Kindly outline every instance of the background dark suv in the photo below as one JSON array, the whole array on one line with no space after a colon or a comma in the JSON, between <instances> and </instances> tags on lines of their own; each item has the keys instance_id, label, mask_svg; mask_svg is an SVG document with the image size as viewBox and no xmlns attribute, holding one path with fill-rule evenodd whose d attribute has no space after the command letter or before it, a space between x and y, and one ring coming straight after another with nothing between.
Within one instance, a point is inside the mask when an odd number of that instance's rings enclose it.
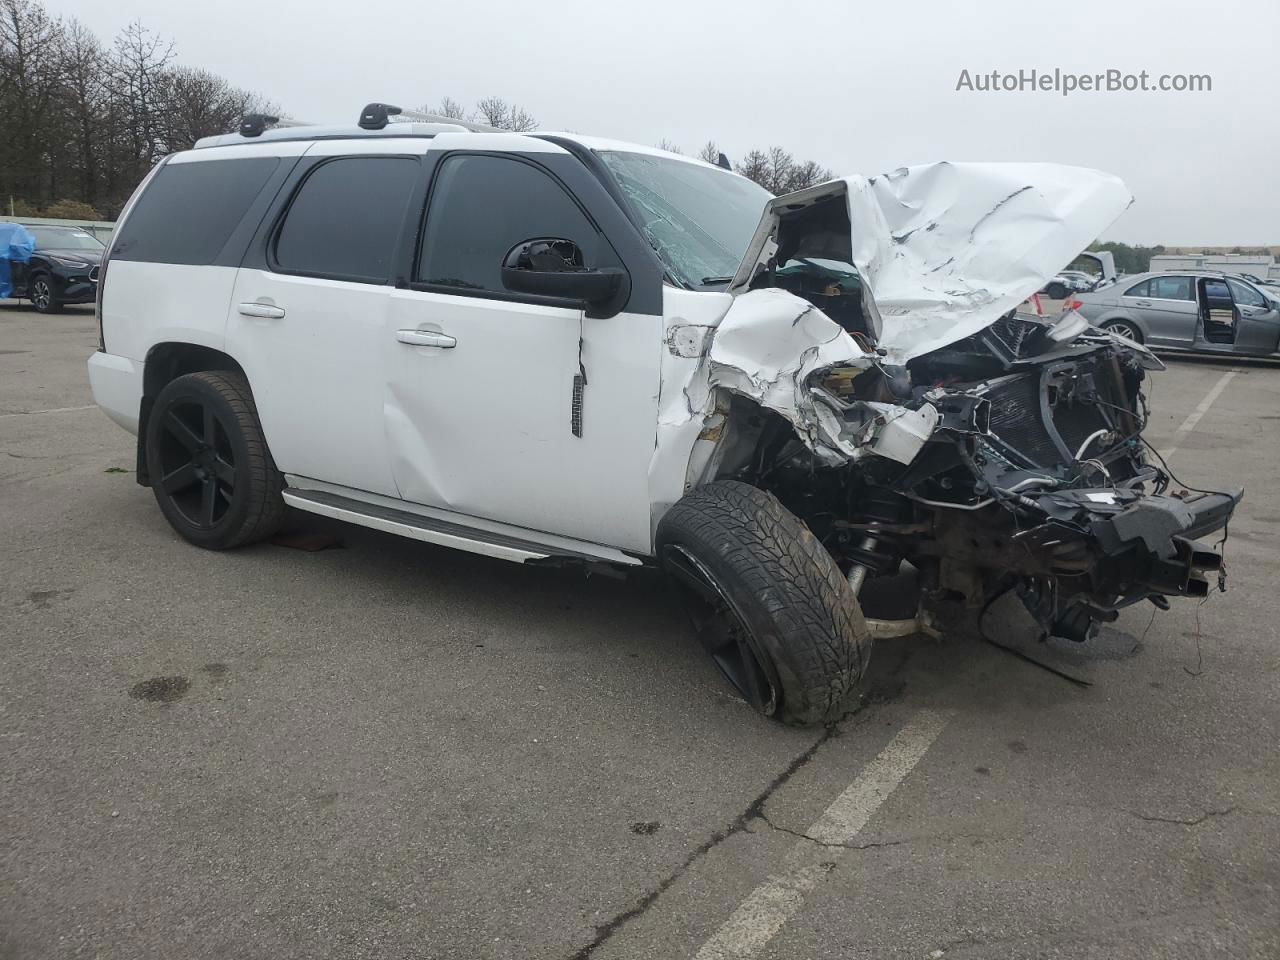
<instances>
[{"instance_id":1,"label":"background dark suv","mask_svg":"<svg viewBox=\"0 0 1280 960\"><path fill-rule=\"evenodd\" d=\"M35 238L36 246L29 263L12 262L13 297L30 299L39 313L59 312L65 304L88 303L94 300L96 275L104 250L103 244L87 231L74 227L24 224Z\"/></svg>"}]
</instances>

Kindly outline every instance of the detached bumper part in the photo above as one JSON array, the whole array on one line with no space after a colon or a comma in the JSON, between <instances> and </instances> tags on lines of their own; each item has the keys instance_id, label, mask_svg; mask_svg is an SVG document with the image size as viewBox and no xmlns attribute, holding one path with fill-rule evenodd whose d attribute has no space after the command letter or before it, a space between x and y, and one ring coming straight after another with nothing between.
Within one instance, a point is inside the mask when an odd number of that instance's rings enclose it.
<instances>
[{"instance_id":1,"label":"detached bumper part","mask_svg":"<svg viewBox=\"0 0 1280 960\"><path fill-rule=\"evenodd\" d=\"M1196 542L1196 538L1223 529L1243 495L1243 488L1230 491L1200 494L1192 498L1182 499L1166 496L1147 496L1126 507L1113 517L1095 524L1095 535L1105 553L1112 556L1132 550L1137 554L1137 570L1140 582L1153 593L1163 595L1202 597L1208 594L1209 584L1204 575L1221 569L1221 557L1209 547Z\"/></svg>"},{"instance_id":2,"label":"detached bumper part","mask_svg":"<svg viewBox=\"0 0 1280 960\"><path fill-rule=\"evenodd\" d=\"M1196 539L1224 528L1244 494L1242 488L1216 493L1205 493L1183 498L1110 489L1060 491L1039 496L1036 503L1051 516L1047 524L1024 532L1024 542L1035 548L1063 549L1062 537L1071 527L1086 534L1097 554L1092 596L1079 596L1060 606L1056 589L1041 589L1032 582L1025 583L1018 592L1025 606L1051 635L1078 641L1088 640L1099 622L1113 621L1121 608L1145 599L1172 596L1205 597L1210 589L1210 577L1221 569L1221 555Z\"/></svg>"}]
</instances>

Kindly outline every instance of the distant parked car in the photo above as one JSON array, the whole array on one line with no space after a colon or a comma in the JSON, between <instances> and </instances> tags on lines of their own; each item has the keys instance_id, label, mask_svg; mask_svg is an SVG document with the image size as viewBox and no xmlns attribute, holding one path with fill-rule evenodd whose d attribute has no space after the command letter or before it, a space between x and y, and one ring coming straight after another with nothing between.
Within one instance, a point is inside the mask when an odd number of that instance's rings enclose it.
<instances>
[{"instance_id":1,"label":"distant parked car","mask_svg":"<svg viewBox=\"0 0 1280 960\"><path fill-rule=\"evenodd\" d=\"M29 299L39 313L57 313L64 305L93 302L96 294L96 277L104 249L103 244L87 231L74 227L26 224L26 229L35 237L36 245L29 263L13 262L12 268L13 297Z\"/></svg>"},{"instance_id":2,"label":"distant parked car","mask_svg":"<svg viewBox=\"0 0 1280 960\"><path fill-rule=\"evenodd\" d=\"M1280 356L1280 293L1249 282L1240 276L1217 273L1171 271L1135 275L1104 289L1075 295L1067 303L1097 327L1109 330L1156 350L1224 353L1251 356Z\"/></svg>"},{"instance_id":3,"label":"distant parked car","mask_svg":"<svg viewBox=\"0 0 1280 960\"><path fill-rule=\"evenodd\" d=\"M1074 290L1077 292L1087 292L1093 289L1099 278L1084 271L1074 270L1062 270L1059 275L1074 283Z\"/></svg>"},{"instance_id":4,"label":"distant parked car","mask_svg":"<svg viewBox=\"0 0 1280 960\"><path fill-rule=\"evenodd\" d=\"M1077 290L1077 281L1060 273L1042 288L1040 293L1054 300L1062 300Z\"/></svg>"},{"instance_id":5,"label":"distant parked car","mask_svg":"<svg viewBox=\"0 0 1280 960\"><path fill-rule=\"evenodd\" d=\"M1113 254L1108 251L1084 251L1079 254L1073 262L1088 260L1097 265L1097 272L1073 269L1063 269L1039 291L1052 299L1065 299L1069 294L1087 292L1103 288L1115 282L1117 276Z\"/></svg>"}]
</instances>

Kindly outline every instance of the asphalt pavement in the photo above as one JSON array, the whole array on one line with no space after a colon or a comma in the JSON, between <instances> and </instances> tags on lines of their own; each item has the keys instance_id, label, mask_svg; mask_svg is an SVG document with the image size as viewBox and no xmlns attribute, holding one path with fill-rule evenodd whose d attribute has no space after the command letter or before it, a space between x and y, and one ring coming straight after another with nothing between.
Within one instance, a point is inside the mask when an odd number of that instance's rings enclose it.
<instances>
[{"instance_id":1,"label":"asphalt pavement","mask_svg":"<svg viewBox=\"0 0 1280 960\"><path fill-rule=\"evenodd\" d=\"M83 363L97 341L90 309L50 317L0 304L0 959L43 958L595 958L1280 957L1280 569L1274 544L1280 528L1280 368L1176 361L1155 377L1150 436L1187 486L1242 484L1248 491L1226 542L1229 592L1160 613L1143 604L1086 646L1030 643L1034 653L1091 685L1079 686L980 640L968 627L878 644L863 707L829 729L793 730L756 717L726 688L657 578L613 579L513 565L297 515L290 526L334 542L318 552L270 544L218 555L182 543L133 477L134 441L92 406ZM1012 616L994 625L993 639L1027 644Z\"/></svg>"}]
</instances>

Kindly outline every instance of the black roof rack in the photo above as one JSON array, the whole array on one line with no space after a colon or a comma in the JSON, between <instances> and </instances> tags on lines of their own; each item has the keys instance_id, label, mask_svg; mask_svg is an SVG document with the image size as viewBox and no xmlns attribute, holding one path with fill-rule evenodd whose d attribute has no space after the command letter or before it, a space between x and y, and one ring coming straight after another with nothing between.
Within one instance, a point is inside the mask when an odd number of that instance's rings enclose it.
<instances>
[{"instance_id":1,"label":"black roof rack","mask_svg":"<svg viewBox=\"0 0 1280 960\"><path fill-rule=\"evenodd\" d=\"M249 138L260 136L268 127L279 122L280 117L259 113L253 113L243 116L238 130L242 136Z\"/></svg>"},{"instance_id":2,"label":"black roof rack","mask_svg":"<svg viewBox=\"0 0 1280 960\"><path fill-rule=\"evenodd\" d=\"M374 102L365 106L361 112L358 122L359 128L371 130L379 130L384 128L388 125L390 116L402 114L402 107L378 102Z\"/></svg>"}]
</instances>

